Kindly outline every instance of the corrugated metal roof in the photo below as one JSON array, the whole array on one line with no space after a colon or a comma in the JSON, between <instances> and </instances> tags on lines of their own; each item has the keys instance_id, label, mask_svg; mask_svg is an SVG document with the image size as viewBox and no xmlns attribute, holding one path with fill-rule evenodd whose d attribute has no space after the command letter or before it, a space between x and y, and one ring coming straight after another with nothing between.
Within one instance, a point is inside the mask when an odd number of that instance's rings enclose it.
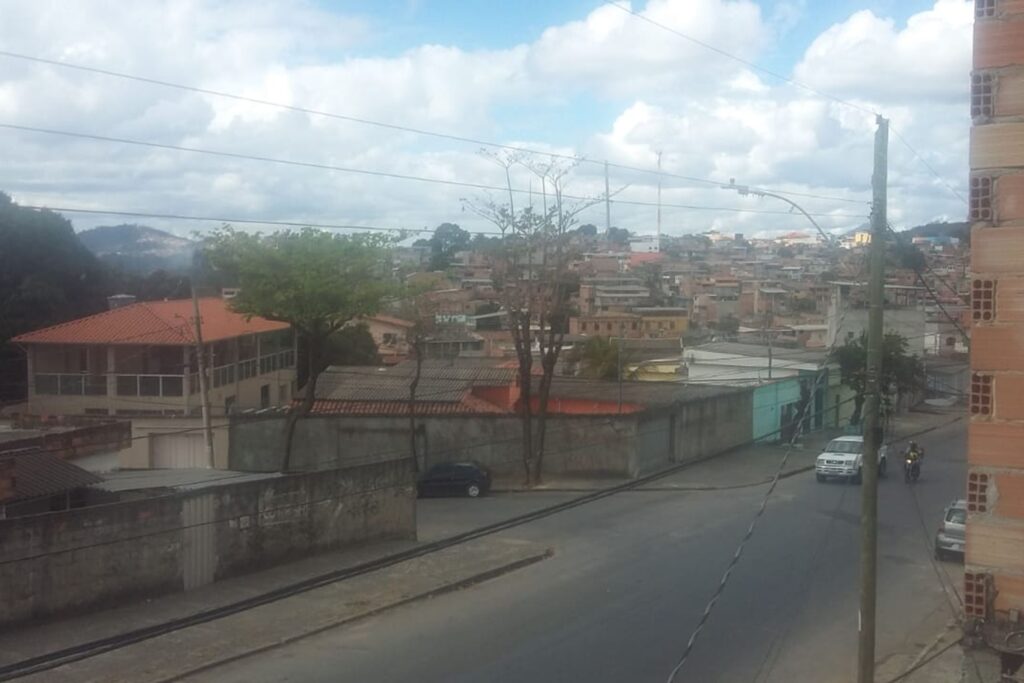
<instances>
[{"instance_id":1,"label":"corrugated metal roof","mask_svg":"<svg viewBox=\"0 0 1024 683\"><path fill-rule=\"evenodd\" d=\"M689 351L694 350L725 354L731 356L742 356L764 358L768 357L768 346L758 344L747 344L736 342L712 342L693 347L688 347L684 352L684 356L688 355ZM822 363L826 361L828 356L827 351L821 350L793 349L774 347L772 351L773 358L808 363Z\"/></svg>"},{"instance_id":2,"label":"corrugated metal roof","mask_svg":"<svg viewBox=\"0 0 1024 683\"><path fill-rule=\"evenodd\" d=\"M19 343L170 345L185 345L193 343L193 307L190 299L138 303L63 323L17 336L11 341ZM256 317L248 318L229 309L228 301L218 297L200 299L199 304L204 342L213 342L249 334L289 329L289 324Z\"/></svg>"},{"instance_id":3,"label":"corrugated metal roof","mask_svg":"<svg viewBox=\"0 0 1024 683\"><path fill-rule=\"evenodd\" d=\"M14 491L13 495L0 499L0 503L7 504L22 500L57 494L102 482L102 478L47 452L37 451L2 457L0 461L5 463L13 461Z\"/></svg>"},{"instance_id":4,"label":"corrugated metal roof","mask_svg":"<svg viewBox=\"0 0 1024 683\"><path fill-rule=\"evenodd\" d=\"M409 415L409 403L401 401L358 401L316 400L310 412L316 415L344 415L405 416ZM464 401L450 402L416 401L416 416L436 415L503 414L509 412L482 399L467 395Z\"/></svg>"}]
</instances>

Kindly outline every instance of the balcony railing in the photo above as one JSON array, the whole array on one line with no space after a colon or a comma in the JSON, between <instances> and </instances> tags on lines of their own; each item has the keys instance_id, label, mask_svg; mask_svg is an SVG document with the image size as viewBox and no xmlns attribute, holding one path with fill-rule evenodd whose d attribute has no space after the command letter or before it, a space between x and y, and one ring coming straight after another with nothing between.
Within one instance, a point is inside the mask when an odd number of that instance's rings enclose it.
<instances>
[{"instance_id":1,"label":"balcony railing","mask_svg":"<svg viewBox=\"0 0 1024 683\"><path fill-rule=\"evenodd\" d=\"M108 392L106 374L72 373L35 373L34 380L36 393L42 395L106 396ZM293 367L295 363L294 350L289 349L278 353L215 367L211 371L211 387L218 387L232 384L239 381ZM184 375L144 374L115 374L116 396L159 397L182 397L184 393ZM189 376L190 393L199 393L198 375L192 372Z\"/></svg>"},{"instance_id":2,"label":"balcony railing","mask_svg":"<svg viewBox=\"0 0 1024 683\"><path fill-rule=\"evenodd\" d=\"M120 375L116 376L116 388L118 396L159 397L183 397L184 377L180 375Z\"/></svg>"},{"instance_id":3,"label":"balcony railing","mask_svg":"<svg viewBox=\"0 0 1024 683\"><path fill-rule=\"evenodd\" d=\"M213 368L210 372L210 387L214 388L232 384L236 381L243 381L258 376L293 367L295 362L295 353L290 349L270 355L240 361L236 364L227 364ZM195 394L199 392L199 378L197 373L191 373L189 377L190 393Z\"/></svg>"},{"instance_id":4,"label":"balcony railing","mask_svg":"<svg viewBox=\"0 0 1024 683\"><path fill-rule=\"evenodd\" d=\"M81 373L35 373L35 390L37 394L54 395L102 396L107 394L107 380L105 375L101 375Z\"/></svg>"}]
</instances>

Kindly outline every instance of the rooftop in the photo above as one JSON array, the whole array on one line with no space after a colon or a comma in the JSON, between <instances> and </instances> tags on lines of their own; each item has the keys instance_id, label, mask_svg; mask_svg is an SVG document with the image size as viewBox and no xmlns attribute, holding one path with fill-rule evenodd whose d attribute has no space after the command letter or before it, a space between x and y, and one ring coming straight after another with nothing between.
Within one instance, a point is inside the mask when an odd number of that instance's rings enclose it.
<instances>
[{"instance_id":1,"label":"rooftop","mask_svg":"<svg viewBox=\"0 0 1024 683\"><path fill-rule=\"evenodd\" d=\"M13 481L13 493L0 501L4 504L58 494L99 483L103 480L100 477L46 451L35 451L0 457L0 467L7 470Z\"/></svg>"},{"instance_id":2,"label":"rooftop","mask_svg":"<svg viewBox=\"0 0 1024 683\"><path fill-rule=\"evenodd\" d=\"M97 488L113 492L119 492L148 489L159 489L170 488L178 490L193 490L215 486L276 477L281 473L256 473L200 468L167 469L121 470L104 474Z\"/></svg>"},{"instance_id":3,"label":"rooftop","mask_svg":"<svg viewBox=\"0 0 1024 683\"><path fill-rule=\"evenodd\" d=\"M193 308L191 299L183 299L137 303L22 334L10 340L16 343L64 344L190 345L194 343L193 330ZM230 309L227 300L217 297L199 299L200 316L204 342L214 342L250 334L288 330L289 324L256 317L249 318Z\"/></svg>"},{"instance_id":4,"label":"rooftop","mask_svg":"<svg viewBox=\"0 0 1024 683\"><path fill-rule=\"evenodd\" d=\"M712 342L685 349L685 353L696 350L726 355L736 357L754 357L759 358L766 357L768 353L768 346L759 344L748 344L736 342ZM788 348L772 347L772 357L777 360L786 360L800 363L819 364L824 362L828 355L827 351L821 350L790 349Z\"/></svg>"}]
</instances>

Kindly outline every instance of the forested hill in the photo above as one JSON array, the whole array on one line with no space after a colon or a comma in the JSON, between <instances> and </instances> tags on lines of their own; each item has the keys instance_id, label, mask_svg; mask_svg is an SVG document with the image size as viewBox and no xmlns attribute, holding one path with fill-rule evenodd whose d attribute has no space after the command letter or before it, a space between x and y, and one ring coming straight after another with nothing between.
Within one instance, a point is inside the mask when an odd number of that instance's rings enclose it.
<instances>
[{"instance_id":1,"label":"forested hill","mask_svg":"<svg viewBox=\"0 0 1024 683\"><path fill-rule=\"evenodd\" d=\"M191 265L195 245L193 241L155 228L136 224L122 224L110 226L101 226L80 232L77 236L83 245L104 262L133 273L146 274L157 270L186 271Z\"/></svg>"},{"instance_id":2,"label":"forested hill","mask_svg":"<svg viewBox=\"0 0 1024 683\"><path fill-rule=\"evenodd\" d=\"M9 343L9 339L21 333L102 311L106 308L106 296L119 293L133 293L142 300L189 296L189 281L185 275L157 271L144 276L130 273L100 261L82 242L67 219L57 213L20 207L7 195L0 192L0 330L0 403L25 397L27 372L22 351Z\"/></svg>"}]
</instances>

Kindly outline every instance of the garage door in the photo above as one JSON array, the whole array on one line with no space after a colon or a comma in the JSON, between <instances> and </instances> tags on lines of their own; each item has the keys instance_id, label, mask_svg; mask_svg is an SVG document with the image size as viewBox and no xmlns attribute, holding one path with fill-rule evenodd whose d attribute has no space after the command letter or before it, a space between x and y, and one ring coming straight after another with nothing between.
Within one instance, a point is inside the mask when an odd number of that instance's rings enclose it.
<instances>
[{"instance_id":1,"label":"garage door","mask_svg":"<svg viewBox=\"0 0 1024 683\"><path fill-rule=\"evenodd\" d=\"M207 466L205 455L204 440L202 432L194 433L163 435L150 435L151 461L153 468L201 468Z\"/></svg>"}]
</instances>

